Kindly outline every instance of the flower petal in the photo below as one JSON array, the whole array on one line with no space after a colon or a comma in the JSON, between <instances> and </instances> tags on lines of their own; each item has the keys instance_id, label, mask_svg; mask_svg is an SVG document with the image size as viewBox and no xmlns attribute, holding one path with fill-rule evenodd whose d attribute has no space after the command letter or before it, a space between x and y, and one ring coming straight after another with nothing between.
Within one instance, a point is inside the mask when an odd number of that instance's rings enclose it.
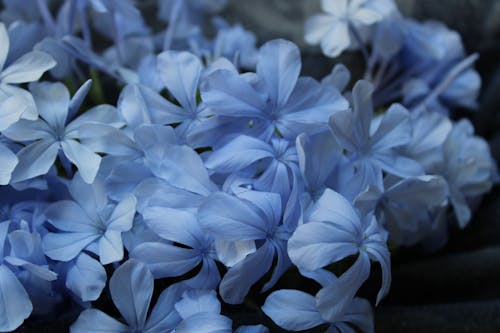
<instances>
[{"instance_id":1,"label":"flower petal","mask_svg":"<svg viewBox=\"0 0 500 333\"><path fill-rule=\"evenodd\" d=\"M24 55L3 71L0 75L0 80L4 83L23 83L35 81L41 77L43 73L57 65L55 61L48 53L37 51L33 51Z\"/></svg>"},{"instance_id":2,"label":"flower petal","mask_svg":"<svg viewBox=\"0 0 500 333\"><path fill-rule=\"evenodd\" d=\"M70 330L71 333L86 333L90 332L101 333L130 333L130 328L123 324L99 310L95 309L88 309L81 312L81 313L76 321L71 325Z\"/></svg>"},{"instance_id":3,"label":"flower petal","mask_svg":"<svg viewBox=\"0 0 500 333\"><path fill-rule=\"evenodd\" d=\"M28 295L25 289L11 270L4 265L0 265L0 330L5 332L9 331L13 331L21 325L26 318L28 318L32 311L33 307Z\"/></svg>"},{"instance_id":4,"label":"flower petal","mask_svg":"<svg viewBox=\"0 0 500 333\"><path fill-rule=\"evenodd\" d=\"M263 78L270 96L271 100L278 108L284 106L287 102L295 86L299 76L301 68L301 57L299 48L293 43L289 41L281 39L277 39L266 43L260 48L258 61L256 70L259 77Z\"/></svg>"},{"instance_id":5,"label":"flower petal","mask_svg":"<svg viewBox=\"0 0 500 333\"><path fill-rule=\"evenodd\" d=\"M296 290L283 289L274 292L268 296L262 308L265 314L270 317L273 321L281 327L287 330L296 331L306 330L322 324L326 322L321 316L316 306L315 299L314 297L304 292Z\"/></svg>"},{"instance_id":6,"label":"flower petal","mask_svg":"<svg viewBox=\"0 0 500 333\"><path fill-rule=\"evenodd\" d=\"M144 264L138 261L132 259L124 263L115 271L110 279L109 284L112 299L119 311L130 326L141 330L145 324L149 306L153 292L154 282L153 276Z\"/></svg>"},{"instance_id":7,"label":"flower petal","mask_svg":"<svg viewBox=\"0 0 500 333\"><path fill-rule=\"evenodd\" d=\"M101 157L97 154L90 150L90 149L74 140L64 140L61 144L63 151L66 156L72 163L76 165L80 174L82 178L86 183L91 184L94 180L98 172L101 161Z\"/></svg>"}]
</instances>

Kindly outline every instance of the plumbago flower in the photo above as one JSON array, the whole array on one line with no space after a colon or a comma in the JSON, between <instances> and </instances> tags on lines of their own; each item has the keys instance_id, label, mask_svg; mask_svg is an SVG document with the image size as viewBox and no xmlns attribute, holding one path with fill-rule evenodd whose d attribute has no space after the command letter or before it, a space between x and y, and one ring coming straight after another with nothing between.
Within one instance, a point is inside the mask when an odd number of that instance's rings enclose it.
<instances>
[{"instance_id":1,"label":"plumbago flower","mask_svg":"<svg viewBox=\"0 0 500 333\"><path fill-rule=\"evenodd\" d=\"M274 193L251 191L244 191L235 196L220 192L212 194L201 205L198 212L199 221L205 230L217 240L219 239L228 242L255 241L263 244L254 252L245 257L230 268L223 278L219 287L220 295L225 302L232 304L242 303L251 286L263 277L271 267L275 256L277 256L277 264L271 278L263 287L263 292L272 288L277 281L290 265L290 260L286 252L286 242L290 234L286 225L282 224L282 207L280 195Z\"/></svg>"},{"instance_id":2,"label":"plumbago flower","mask_svg":"<svg viewBox=\"0 0 500 333\"><path fill-rule=\"evenodd\" d=\"M331 333L347 333L354 332L352 325L361 330L361 332L368 333L374 332L373 317L371 306L367 300L355 297L346 308L346 312L333 323L327 318L323 317L317 306L318 299L304 292L296 290L287 290L283 289L273 292L268 296L262 309L269 317L281 327L293 331L300 331L309 329L327 323L331 324L326 332ZM304 273L319 283L322 287L326 287L337 281L337 277L328 271L319 269L315 271Z\"/></svg>"},{"instance_id":3,"label":"plumbago flower","mask_svg":"<svg viewBox=\"0 0 500 333\"><path fill-rule=\"evenodd\" d=\"M90 251L98 256L100 261L103 265L122 260L124 254L121 234L131 229L136 209L136 200L133 195L129 195L116 204L108 201L106 195L103 184L97 180L91 185L85 183L77 173L67 188L74 200L65 200L56 202L50 205L45 212L47 220L51 225L57 228L59 232L49 232L43 239L43 245L46 255L55 260L62 261L68 261L74 259L84 250Z\"/></svg>"},{"instance_id":4,"label":"plumbago flower","mask_svg":"<svg viewBox=\"0 0 500 333\"><path fill-rule=\"evenodd\" d=\"M305 38L306 42L313 45L320 44L323 52L326 56L332 57L336 57L346 49L350 47L358 48L364 46L359 44L364 43L358 29L368 26L383 19L385 14L393 9L394 6L391 1L363 0L322 0L321 5L326 14L318 14L308 19L305 26Z\"/></svg>"},{"instance_id":5,"label":"plumbago flower","mask_svg":"<svg viewBox=\"0 0 500 333\"><path fill-rule=\"evenodd\" d=\"M382 286L377 296L377 304L389 290L391 278L390 267L390 254L386 244L388 232L381 228L373 215L359 216L352 205L341 195L330 189L326 189L323 194L313 205L304 219L306 223L299 226L288 241L288 253L292 262L300 269L308 271L313 271L339 261L350 256L357 256L355 263L335 281L321 289L316 296L316 306L323 319L332 323L341 321L356 292L369 276L371 259L378 261L382 268Z\"/></svg>"},{"instance_id":6,"label":"plumbago flower","mask_svg":"<svg viewBox=\"0 0 500 333\"><path fill-rule=\"evenodd\" d=\"M277 133L284 138L293 140L301 132L318 131L322 126L326 127L328 116L336 112L347 108L347 101L333 88L327 89L314 80L306 77L299 78L301 66L300 52L296 45L286 40L274 40L263 45L259 51L256 74L247 73L240 75L236 72L222 69L212 73L201 88L202 100L211 111L217 116L229 117L235 123L240 122L248 123L253 136L258 136L267 141Z\"/></svg>"},{"instance_id":7,"label":"plumbago flower","mask_svg":"<svg viewBox=\"0 0 500 333\"><path fill-rule=\"evenodd\" d=\"M447 181L449 188L449 197L459 224L461 228L465 227L469 222L472 214L468 204L468 200L472 199L490 190L497 176L496 164L493 162L488 144L485 140L474 135L474 129L469 120L462 120L454 124L443 145L443 158L434 167L434 172L443 176Z\"/></svg>"},{"instance_id":8,"label":"plumbago flower","mask_svg":"<svg viewBox=\"0 0 500 333\"><path fill-rule=\"evenodd\" d=\"M371 96L373 92L373 87L368 81L358 81L353 89L353 98L354 106L353 110L341 111L334 114L330 117L329 123L333 134L342 147L350 153L349 157L357 169L356 180L362 184L361 191L369 184L381 184L382 178L382 170L401 177L417 176L423 173L422 167L415 161L397 152L394 148L405 145L411 140L411 127L408 110L398 104L394 104L376 121L374 120Z\"/></svg>"},{"instance_id":9,"label":"plumbago flower","mask_svg":"<svg viewBox=\"0 0 500 333\"><path fill-rule=\"evenodd\" d=\"M9 47L10 43L8 34L4 24L0 22L0 44L1 48L0 53L0 131L4 130L21 118L33 120L37 118L37 110L31 94L25 90L15 85L36 81L42 76L42 74L56 65L56 63L52 57L46 53L37 51L30 52L24 55L12 63L5 67L9 52Z\"/></svg>"},{"instance_id":10,"label":"plumbago flower","mask_svg":"<svg viewBox=\"0 0 500 333\"><path fill-rule=\"evenodd\" d=\"M7 137L18 142L27 142L26 146L17 153L18 163L12 174L11 183L22 181L46 174L60 154L63 163L68 161L76 165L86 183L92 183L97 173L102 158L92 149L87 145L114 131L115 127L119 127L123 124L113 107L105 105L97 106L74 120L69 122L75 115L89 90L91 81L87 81L75 94L71 100L67 89L62 83L52 83L44 82L31 84L30 89L33 94L41 117L34 121L22 120L11 126L2 133ZM102 152L106 151L106 145L96 150Z\"/></svg>"}]
</instances>

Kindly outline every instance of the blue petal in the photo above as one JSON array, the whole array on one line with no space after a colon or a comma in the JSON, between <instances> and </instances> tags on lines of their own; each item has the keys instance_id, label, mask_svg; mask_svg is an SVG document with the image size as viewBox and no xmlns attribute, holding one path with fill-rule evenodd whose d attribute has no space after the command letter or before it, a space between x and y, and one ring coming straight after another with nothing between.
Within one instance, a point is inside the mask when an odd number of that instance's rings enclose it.
<instances>
[{"instance_id":1,"label":"blue petal","mask_svg":"<svg viewBox=\"0 0 500 333\"><path fill-rule=\"evenodd\" d=\"M102 291L106 285L107 276L104 267L96 260L84 253L81 253L75 260L68 269L66 277L66 287L74 293L83 301L93 301L98 299Z\"/></svg>"},{"instance_id":2,"label":"blue petal","mask_svg":"<svg viewBox=\"0 0 500 333\"><path fill-rule=\"evenodd\" d=\"M175 330L176 333L232 333L232 323L231 319L221 315L213 313L200 313L188 318L187 318L178 325Z\"/></svg>"},{"instance_id":3,"label":"blue petal","mask_svg":"<svg viewBox=\"0 0 500 333\"><path fill-rule=\"evenodd\" d=\"M86 333L90 332L101 333L129 333L130 331L129 327L121 323L115 319L96 309L88 309L83 311L75 322L71 325L70 330L71 333Z\"/></svg>"},{"instance_id":4,"label":"blue petal","mask_svg":"<svg viewBox=\"0 0 500 333\"><path fill-rule=\"evenodd\" d=\"M68 108L68 119L71 119L76 115L80 108L85 98L88 94L91 88L92 84L92 80L90 79L89 79L82 84L74 94L70 101Z\"/></svg>"},{"instance_id":5,"label":"blue petal","mask_svg":"<svg viewBox=\"0 0 500 333\"><path fill-rule=\"evenodd\" d=\"M262 308L265 314L271 318L274 322L284 329L294 331L300 331L309 329L320 325L326 323L326 322L321 316L316 306L315 298L312 296L304 292L296 290L283 289L271 293L267 298Z\"/></svg>"},{"instance_id":6,"label":"blue petal","mask_svg":"<svg viewBox=\"0 0 500 333\"><path fill-rule=\"evenodd\" d=\"M294 88L300 73L301 67L301 57L299 49L295 44L289 41L281 39L277 39L266 43L260 48L257 66L257 74L265 81L272 102L278 107L284 106L287 102Z\"/></svg>"},{"instance_id":7,"label":"blue petal","mask_svg":"<svg viewBox=\"0 0 500 333\"><path fill-rule=\"evenodd\" d=\"M43 248L46 255L55 260L64 261L68 261L74 258L86 247L99 237L99 235L94 233L49 233L43 237Z\"/></svg>"},{"instance_id":8,"label":"blue petal","mask_svg":"<svg viewBox=\"0 0 500 333\"><path fill-rule=\"evenodd\" d=\"M325 187L325 183L331 173L339 162L342 151L330 132L323 132L311 137L304 133L298 136L296 140L300 170L306 184L311 194Z\"/></svg>"},{"instance_id":9,"label":"blue petal","mask_svg":"<svg viewBox=\"0 0 500 333\"><path fill-rule=\"evenodd\" d=\"M19 162L12 174L11 182L17 182L33 178L47 173L57 157L57 154L59 150L59 144L52 140L41 140L30 145L20 150L17 155Z\"/></svg>"},{"instance_id":10,"label":"blue petal","mask_svg":"<svg viewBox=\"0 0 500 333\"><path fill-rule=\"evenodd\" d=\"M144 330L145 333L159 333L168 332L177 326L182 320L178 313L174 309L174 305L180 298L183 291L179 284L173 284L162 292L157 300L156 304L147 320Z\"/></svg>"},{"instance_id":11,"label":"blue petal","mask_svg":"<svg viewBox=\"0 0 500 333\"><path fill-rule=\"evenodd\" d=\"M98 172L101 161L101 157L85 146L81 144L74 140L66 140L60 143L63 151L66 156L72 163L76 165L80 174L82 178L86 183L91 184L94 180Z\"/></svg>"},{"instance_id":12,"label":"blue petal","mask_svg":"<svg viewBox=\"0 0 500 333\"><path fill-rule=\"evenodd\" d=\"M265 110L265 97L258 92L247 82L244 79L230 71L224 70L218 70L211 74L207 79L201 89L202 99L216 114L237 117L264 117L263 110Z\"/></svg>"},{"instance_id":13,"label":"blue petal","mask_svg":"<svg viewBox=\"0 0 500 333\"><path fill-rule=\"evenodd\" d=\"M28 295L22 285L14 274L4 265L0 265L0 296L1 301L0 306L0 330L5 332L14 330L20 326L26 318L28 318L32 311L33 307Z\"/></svg>"},{"instance_id":14,"label":"blue petal","mask_svg":"<svg viewBox=\"0 0 500 333\"><path fill-rule=\"evenodd\" d=\"M56 130L60 130L64 128L67 119L70 97L68 89L61 83L38 82L30 84L30 90L32 93L36 103L39 114L46 122Z\"/></svg>"},{"instance_id":15,"label":"blue petal","mask_svg":"<svg viewBox=\"0 0 500 333\"><path fill-rule=\"evenodd\" d=\"M211 153L205 162L207 168L220 173L228 173L240 170L263 158L275 156L271 146L259 139L244 135L240 135L232 140L227 144Z\"/></svg>"},{"instance_id":16,"label":"blue petal","mask_svg":"<svg viewBox=\"0 0 500 333\"><path fill-rule=\"evenodd\" d=\"M24 83L38 80L44 72L54 67L56 64L55 60L47 53L38 51L33 51L24 55L0 73L0 80L4 83Z\"/></svg>"},{"instance_id":17,"label":"blue petal","mask_svg":"<svg viewBox=\"0 0 500 333\"><path fill-rule=\"evenodd\" d=\"M129 260L120 266L113 274L109 282L110 291L113 301L123 317L131 327L142 329L145 324L149 306L153 292L154 282L153 276L144 264L135 260Z\"/></svg>"},{"instance_id":18,"label":"blue petal","mask_svg":"<svg viewBox=\"0 0 500 333\"><path fill-rule=\"evenodd\" d=\"M117 105L120 113L126 121L128 126L135 128L143 124L165 124L181 122L187 117L186 113L182 114L182 109L170 103L157 93L146 86L138 85L127 85L121 92Z\"/></svg>"},{"instance_id":19,"label":"blue petal","mask_svg":"<svg viewBox=\"0 0 500 333\"><path fill-rule=\"evenodd\" d=\"M10 42L8 33L4 23L0 23L0 45L4 45L0 51L0 71L4 67L9 51L10 46Z\"/></svg>"},{"instance_id":20,"label":"blue petal","mask_svg":"<svg viewBox=\"0 0 500 333\"><path fill-rule=\"evenodd\" d=\"M223 239L227 241L235 241L259 239L264 239L267 234L267 221L264 221L261 216L242 201L237 198L221 192L218 192L207 198L202 204L199 209L199 220L203 228L205 229L215 237Z\"/></svg>"},{"instance_id":21,"label":"blue petal","mask_svg":"<svg viewBox=\"0 0 500 333\"><path fill-rule=\"evenodd\" d=\"M98 225L89 218L86 213L78 204L73 201L67 200L63 200L52 204L45 210L45 215L50 224L56 227L60 230L70 232L80 232L84 233L86 232L90 233L97 232Z\"/></svg>"},{"instance_id":22,"label":"blue petal","mask_svg":"<svg viewBox=\"0 0 500 333\"><path fill-rule=\"evenodd\" d=\"M217 297L217 293L213 290L202 290L198 289L196 290L188 290L183 293L182 299L175 304L175 309L181 317L183 319L185 319L196 314L201 313L214 313L219 314L221 310L221 305Z\"/></svg>"},{"instance_id":23,"label":"blue petal","mask_svg":"<svg viewBox=\"0 0 500 333\"><path fill-rule=\"evenodd\" d=\"M210 180L207 171L199 155L193 150L187 146L183 146L166 144L163 144L145 152L147 164L156 176L165 180L173 186L203 195L208 195L216 189L215 185Z\"/></svg>"},{"instance_id":24,"label":"blue petal","mask_svg":"<svg viewBox=\"0 0 500 333\"><path fill-rule=\"evenodd\" d=\"M143 214L144 221L148 226L151 229L161 237L165 239L193 247L194 248L201 249L206 246L206 241L202 230L198 223L196 216L190 212L177 209L162 207L148 207Z\"/></svg>"},{"instance_id":25,"label":"blue petal","mask_svg":"<svg viewBox=\"0 0 500 333\"><path fill-rule=\"evenodd\" d=\"M147 242L136 246L130 254L130 257L140 260L147 265L156 278L179 276L193 269L200 263L201 259L200 253L196 250L183 248L167 244L156 242Z\"/></svg>"},{"instance_id":26,"label":"blue petal","mask_svg":"<svg viewBox=\"0 0 500 333\"><path fill-rule=\"evenodd\" d=\"M233 304L238 304L242 303L252 285L265 275L271 266L274 258L275 249L273 245L266 241L257 251L249 255L242 261L230 268L223 278L220 284L219 291L222 298L226 303Z\"/></svg>"},{"instance_id":27,"label":"blue petal","mask_svg":"<svg viewBox=\"0 0 500 333\"><path fill-rule=\"evenodd\" d=\"M331 222L310 222L299 226L290 239L288 243L288 253L293 263L302 269L309 270L314 270L328 265L358 252L355 235L351 234Z\"/></svg>"},{"instance_id":28,"label":"blue petal","mask_svg":"<svg viewBox=\"0 0 500 333\"><path fill-rule=\"evenodd\" d=\"M109 218L105 223L107 230L111 230L123 232L130 230L132 228L134 216L135 216L137 201L135 197L131 193L122 199L115 207Z\"/></svg>"},{"instance_id":29,"label":"blue petal","mask_svg":"<svg viewBox=\"0 0 500 333\"><path fill-rule=\"evenodd\" d=\"M104 265L119 261L123 258L124 253L122 240L120 231L110 230L106 230L106 232L100 236L98 243L99 245L99 253L98 251L100 262Z\"/></svg>"},{"instance_id":30,"label":"blue petal","mask_svg":"<svg viewBox=\"0 0 500 333\"><path fill-rule=\"evenodd\" d=\"M202 69L202 65L200 59L194 55L188 52L168 51L158 54L157 67L160 78L163 83L172 94L186 110L186 112L196 112L197 105L196 94L199 80Z\"/></svg>"},{"instance_id":31,"label":"blue petal","mask_svg":"<svg viewBox=\"0 0 500 333\"><path fill-rule=\"evenodd\" d=\"M18 160L15 154L9 150L6 146L0 143L0 185L7 185L10 181L12 172L18 163Z\"/></svg>"},{"instance_id":32,"label":"blue petal","mask_svg":"<svg viewBox=\"0 0 500 333\"><path fill-rule=\"evenodd\" d=\"M342 319L347 308L350 304L354 296L363 283L368 278L370 271L370 260L366 254L361 252L355 263L335 281L328 286L321 289L316 296L316 306L324 319L332 323L343 320Z\"/></svg>"},{"instance_id":33,"label":"blue petal","mask_svg":"<svg viewBox=\"0 0 500 333\"><path fill-rule=\"evenodd\" d=\"M407 144L411 138L411 128L409 120L409 112L401 105L397 104L393 104L382 117L381 121L378 127L372 137L373 149L376 150L383 150Z\"/></svg>"}]
</instances>

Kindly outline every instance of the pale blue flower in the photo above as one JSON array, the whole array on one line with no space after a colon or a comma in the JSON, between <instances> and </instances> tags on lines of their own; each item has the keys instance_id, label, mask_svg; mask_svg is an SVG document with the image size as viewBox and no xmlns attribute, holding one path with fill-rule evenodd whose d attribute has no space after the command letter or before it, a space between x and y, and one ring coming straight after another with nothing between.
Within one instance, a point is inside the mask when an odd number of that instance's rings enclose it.
<instances>
[{"instance_id":1,"label":"pale blue flower","mask_svg":"<svg viewBox=\"0 0 500 333\"><path fill-rule=\"evenodd\" d=\"M323 318L331 322L338 321L363 282L368 278L370 270L370 259L378 261L382 268L382 287L377 296L377 304L389 290L391 278L390 267L390 254L386 244L387 232L379 226L373 214L360 217L353 207L344 197L330 189L326 189L323 194L308 211L304 219L306 223L299 226L288 241L288 253L292 261L299 269L308 270L315 270L353 255L357 255L357 260L351 267L334 282L321 290L316 297L320 299L316 304Z\"/></svg>"},{"instance_id":2,"label":"pale blue flower","mask_svg":"<svg viewBox=\"0 0 500 333\"><path fill-rule=\"evenodd\" d=\"M341 146L350 153L350 159L358 170L356 178L358 182L365 185L381 183L382 170L401 177L416 176L423 173L422 167L415 161L400 154L394 148L402 146L409 142L411 138L411 128L408 111L402 106L394 103L380 118L378 122L374 122L373 106L371 97L373 92L373 85L366 81L358 81L353 89L353 110L342 111L334 113L330 118L329 123L333 134Z\"/></svg>"},{"instance_id":3,"label":"pale blue flower","mask_svg":"<svg viewBox=\"0 0 500 333\"><path fill-rule=\"evenodd\" d=\"M286 40L273 40L263 45L259 51L256 74L248 73L241 75L229 70L217 70L207 77L206 84L201 86L202 100L214 114L231 118L235 121L246 122L255 136L268 140L278 132L280 136L293 141L297 135L303 132L315 132L324 129L329 115L347 108L347 102L334 87L328 89L311 78L299 77L301 66L300 52L296 45Z\"/></svg>"},{"instance_id":4,"label":"pale blue flower","mask_svg":"<svg viewBox=\"0 0 500 333\"><path fill-rule=\"evenodd\" d=\"M6 67L6 62L8 55L10 42L8 34L4 24L0 22L0 43L1 47L0 56L0 130L4 130L21 118L33 120L37 118L37 111L33 98L29 92L17 86L17 84L32 82L38 80L42 74L56 65L54 59L46 53L37 51L27 53Z\"/></svg>"},{"instance_id":5,"label":"pale blue flower","mask_svg":"<svg viewBox=\"0 0 500 333\"><path fill-rule=\"evenodd\" d=\"M90 85L90 81L81 87L71 100L67 89L62 83L33 83L30 87L35 99L40 116L38 120L33 121L21 120L3 132L4 135L13 140L20 142L30 142L16 154L19 162L12 174L12 182L18 182L46 174L55 161L60 151L72 163L76 165L83 179L89 184L93 181L99 168L101 157L88 146L95 140L107 135L122 124L115 109L110 106L102 105L94 108L70 122L75 115L88 91Z\"/></svg>"},{"instance_id":6,"label":"pale blue flower","mask_svg":"<svg viewBox=\"0 0 500 333\"><path fill-rule=\"evenodd\" d=\"M223 300L231 304L237 304L241 303L252 285L262 278L271 267L275 256L277 255L277 263L271 278L263 287L263 291L269 290L290 265L290 261L286 252L286 241L290 234L281 223L282 217L282 208L281 199L279 194L253 191L240 192L238 197L219 192L208 197L200 206L198 214L199 220L204 229L215 238L230 242L243 241L263 241L262 245L254 252L250 254L230 268L221 281L219 291Z\"/></svg>"},{"instance_id":7,"label":"pale blue flower","mask_svg":"<svg viewBox=\"0 0 500 333\"><path fill-rule=\"evenodd\" d=\"M354 36L354 30L364 26L368 26L383 19L383 14L391 4L389 1L383 1L384 3L380 8L374 5L378 1L372 0L321 0L322 9L327 13L315 15L307 20L305 28L305 38L306 42L313 45L320 44L323 52L326 56L332 57L336 57L346 49L350 47L359 47L360 40L355 40L361 36Z\"/></svg>"},{"instance_id":8,"label":"pale blue flower","mask_svg":"<svg viewBox=\"0 0 500 333\"><path fill-rule=\"evenodd\" d=\"M45 212L47 220L50 224L57 228L59 232L50 232L43 238L43 245L46 255L55 260L62 261L69 261L78 256L84 249L97 254L102 265L122 260L124 253L121 234L131 229L136 209L136 200L133 195L129 195L116 204L108 201L103 185L97 180L91 185L85 183L77 173L68 187L74 200L65 200L56 202L50 205Z\"/></svg>"},{"instance_id":9,"label":"pale blue flower","mask_svg":"<svg viewBox=\"0 0 500 333\"><path fill-rule=\"evenodd\" d=\"M404 179L399 179L395 177L387 177L384 182L385 190L374 187L370 187L356 198L356 206L366 213L373 212L389 232L389 240L397 245L411 246L424 239L436 226L436 218L441 209L447 205L448 185L442 177L426 175L418 177L411 177Z\"/></svg>"}]
</instances>

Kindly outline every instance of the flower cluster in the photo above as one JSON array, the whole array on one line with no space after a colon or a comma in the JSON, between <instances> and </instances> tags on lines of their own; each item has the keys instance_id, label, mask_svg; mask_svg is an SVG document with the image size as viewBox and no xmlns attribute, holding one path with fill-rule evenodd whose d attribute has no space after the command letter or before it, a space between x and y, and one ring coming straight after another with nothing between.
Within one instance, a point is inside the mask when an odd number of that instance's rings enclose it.
<instances>
[{"instance_id":1,"label":"flower cluster","mask_svg":"<svg viewBox=\"0 0 500 333\"><path fill-rule=\"evenodd\" d=\"M305 40L320 47L328 58L358 49L365 58L365 73L359 81L340 63L320 81L301 75L301 52L293 42L280 39L270 41L257 48L255 34L215 16L227 5L225 0L159 0L153 4L158 14L155 24L147 25L138 6L128 0L3 1L0 28L0 282L0 332L15 331L29 316L45 321L67 318L72 333L103 332L221 332L262 333L270 331L260 322L240 326L233 305L250 303L283 329L297 331L322 326L329 332L373 332L372 303L378 304L389 291L391 281L390 248L420 244L435 250L444 244L449 224L468 225L473 205L497 180L496 166L486 142L476 135L469 120L450 120L456 108L475 108L481 79L472 67L477 55L466 56L459 35L438 22L418 22L402 17L392 0L321 0L325 13L311 17L306 23ZM358 292L375 265L381 266L382 282L375 300L361 299ZM314 296L301 290L281 288L280 281L287 278L317 286ZM262 292L266 300L258 305L252 297ZM214 34L204 33L209 25Z\"/></svg>"}]
</instances>

